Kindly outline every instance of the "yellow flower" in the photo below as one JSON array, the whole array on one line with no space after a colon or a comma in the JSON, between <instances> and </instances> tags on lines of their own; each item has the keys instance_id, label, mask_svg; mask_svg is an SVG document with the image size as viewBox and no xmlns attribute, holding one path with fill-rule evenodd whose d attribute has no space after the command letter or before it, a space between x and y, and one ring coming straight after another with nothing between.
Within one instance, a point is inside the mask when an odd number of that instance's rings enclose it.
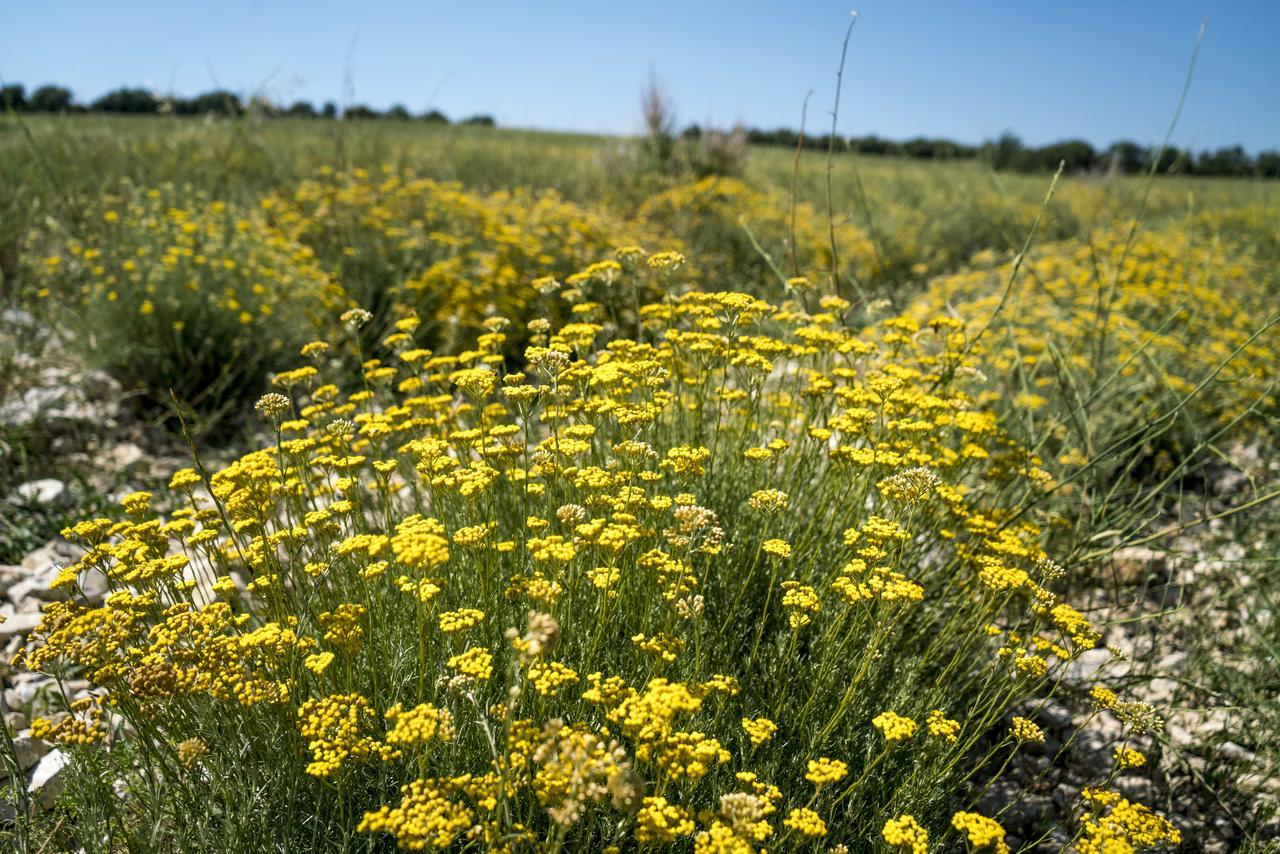
<instances>
[{"instance_id":1,"label":"yellow flower","mask_svg":"<svg viewBox=\"0 0 1280 854\"><path fill-rule=\"evenodd\" d=\"M777 726L767 718L751 718L743 717L740 723L753 745L759 746L769 741L777 730Z\"/></svg>"},{"instance_id":2,"label":"yellow flower","mask_svg":"<svg viewBox=\"0 0 1280 854\"><path fill-rule=\"evenodd\" d=\"M931 710L926 717L926 726L930 735L949 743L956 743L961 728L959 722L947 718L941 710Z\"/></svg>"},{"instance_id":3,"label":"yellow flower","mask_svg":"<svg viewBox=\"0 0 1280 854\"><path fill-rule=\"evenodd\" d=\"M792 630L797 630L810 624L813 615L821 612L821 603L814 588L802 585L794 581L785 581L780 585L784 591L782 602L783 608L787 611L789 625Z\"/></svg>"},{"instance_id":4,"label":"yellow flower","mask_svg":"<svg viewBox=\"0 0 1280 854\"><path fill-rule=\"evenodd\" d=\"M927 854L929 837L927 832L912 815L902 815L887 821L882 830L882 837L886 843L910 854Z\"/></svg>"},{"instance_id":5,"label":"yellow flower","mask_svg":"<svg viewBox=\"0 0 1280 854\"><path fill-rule=\"evenodd\" d=\"M401 704L397 703L385 712L384 716L389 726L385 739L388 744L397 747L422 747L437 739L444 742L452 741L454 737L453 716L447 709L439 709L430 704L420 704L406 711Z\"/></svg>"},{"instance_id":6,"label":"yellow flower","mask_svg":"<svg viewBox=\"0 0 1280 854\"><path fill-rule=\"evenodd\" d=\"M489 679L492 674L492 654L483 648L473 648L448 659L447 666L468 679L483 681Z\"/></svg>"},{"instance_id":7,"label":"yellow flower","mask_svg":"<svg viewBox=\"0 0 1280 854\"><path fill-rule=\"evenodd\" d=\"M1146 757L1140 751L1125 747L1117 747L1113 757L1117 767L1121 769L1136 768L1141 767L1146 764Z\"/></svg>"},{"instance_id":8,"label":"yellow flower","mask_svg":"<svg viewBox=\"0 0 1280 854\"><path fill-rule=\"evenodd\" d=\"M767 556L780 560L785 560L790 558L792 550L791 545L784 540L780 539L768 539L763 542L761 546L762 550Z\"/></svg>"},{"instance_id":9,"label":"yellow flower","mask_svg":"<svg viewBox=\"0 0 1280 854\"><path fill-rule=\"evenodd\" d=\"M787 509L791 503L789 497L785 492L775 489L765 489L754 492L748 500L748 504L751 509L764 514L775 514Z\"/></svg>"},{"instance_id":10,"label":"yellow flower","mask_svg":"<svg viewBox=\"0 0 1280 854\"><path fill-rule=\"evenodd\" d=\"M848 770L845 762L822 757L808 762L808 770L805 778L819 789L831 783L837 782L847 776Z\"/></svg>"},{"instance_id":11,"label":"yellow flower","mask_svg":"<svg viewBox=\"0 0 1280 854\"><path fill-rule=\"evenodd\" d=\"M899 715L892 711L885 711L871 720L873 725L890 744L909 739L916 733L918 727L915 721L910 718Z\"/></svg>"},{"instance_id":12,"label":"yellow flower","mask_svg":"<svg viewBox=\"0 0 1280 854\"><path fill-rule=\"evenodd\" d=\"M484 612L477 609L464 608L453 611L442 613L437 617L442 631L447 634L453 634L465 632L481 623L485 616Z\"/></svg>"},{"instance_id":13,"label":"yellow flower","mask_svg":"<svg viewBox=\"0 0 1280 854\"><path fill-rule=\"evenodd\" d=\"M636 817L636 841L643 845L658 843L673 843L678 837L692 835L695 829L692 810L669 802L667 798L660 796L648 796L643 799L641 808Z\"/></svg>"},{"instance_id":14,"label":"yellow flower","mask_svg":"<svg viewBox=\"0 0 1280 854\"><path fill-rule=\"evenodd\" d=\"M802 837L808 839L819 838L826 835L827 831L826 824L818 814L809 808L798 808L792 810L782 823L796 832Z\"/></svg>"},{"instance_id":15,"label":"yellow flower","mask_svg":"<svg viewBox=\"0 0 1280 854\"><path fill-rule=\"evenodd\" d=\"M390 834L398 840L400 847L410 850L435 849L448 849L474 822L473 812L466 806L450 799L447 793L436 782L417 779L401 789L404 796L399 805L393 808L384 806L375 811L365 813L356 828L357 832L366 833L380 832Z\"/></svg>"},{"instance_id":16,"label":"yellow flower","mask_svg":"<svg viewBox=\"0 0 1280 854\"><path fill-rule=\"evenodd\" d=\"M1042 743L1045 739L1045 733L1036 723L1024 717L1015 716L1012 720L1011 735L1017 740L1021 742Z\"/></svg>"},{"instance_id":17,"label":"yellow flower","mask_svg":"<svg viewBox=\"0 0 1280 854\"><path fill-rule=\"evenodd\" d=\"M334 653L326 651L321 653L313 654L306 657L304 661L304 667L319 677L335 659Z\"/></svg>"},{"instance_id":18,"label":"yellow flower","mask_svg":"<svg viewBox=\"0 0 1280 854\"><path fill-rule=\"evenodd\" d=\"M1005 832L998 822L977 813L960 811L955 813L952 818L952 826L963 835L973 848L978 849L990 846L999 854L1008 854L1009 849L1004 840Z\"/></svg>"}]
</instances>

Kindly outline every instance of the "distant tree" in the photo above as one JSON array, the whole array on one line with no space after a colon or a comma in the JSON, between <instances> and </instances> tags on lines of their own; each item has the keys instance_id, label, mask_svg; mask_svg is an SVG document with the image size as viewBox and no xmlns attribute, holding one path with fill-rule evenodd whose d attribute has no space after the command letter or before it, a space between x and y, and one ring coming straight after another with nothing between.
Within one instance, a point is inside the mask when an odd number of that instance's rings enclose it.
<instances>
[{"instance_id":1,"label":"distant tree","mask_svg":"<svg viewBox=\"0 0 1280 854\"><path fill-rule=\"evenodd\" d=\"M870 135L865 137L850 139L850 146L857 152L876 155L882 155L890 153L893 144L889 140L883 139L875 135Z\"/></svg>"},{"instance_id":2,"label":"distant tree","mask_svg":"<svg viewBox=\"0 0 1280 854\"><path fill-rule=\"evenodd\" d=\"M1010 131L1005 131L996 141L989 141L982 146L983 155L995 170L1010 170L1025 169L1028 164L1027 150L1019 137Z\"/></svg>"},{"instance_id":3,"label":"distant tree","mask_svg":"<svg viewBox=\"0 0 1280 854\"><path fill-rule=\"evenodd\" d=\"M261 95L254 95L244 109L243 111L257 116L270 117L278 117L284 114L281 107L265 96Z\"/></svg>"},{"instance_id":4,"label":"distant tree","mask_svg":"<svg viewBox=\"0 0 1280 854\"><path fill-rule=\"evenodd\" d=\"M1197 174L1237 177L1250 174L1254 171L1255 165L1253 161L1240 145L1219 148L1214 152L1204 151L1195 161L1195 170Z\"/></svg>"},{"instance_id":5,"label":"distant tree","mask_svg":"<svg viewBox=\"0 0 1280 854\"><path fill-rule=\"evenodd\" d=\"M451 122L444 113L436 109L432 109L420 117L424 122L433 123L448 124Z\"/></svg>"},{"instance_id":6,"label":"distant tree","mask_svg":"<svg viewBox=\"0 0 1280 854\"><path fill-rule=\"evenodd\" d=\"M1132 141L1114 141L1101 156L1106 163L1107 167L1121 173L1132 174L1142 170L1147 160L1147 150Z\"/></svg>"},{"instance_id":7,"label":"distant tree","mask_svg":"<svg viewBox=\"0 0 1280 854\"><path fill-rule=\"evenodd\" d=\"M12 109L16 111L21 111L25 109L27 105L25 94L25 87L21 84L12 84L0 88L0 110Z\"/></svg>"},{"instance_id":8,"label":"distant tree","mask_svg":"<svg viewBox=\"0 0 1280 854\"><path fill-rule=\"evenodd\" d=\"M642 142L644 155L657 172L667 172L673 169L676 149L675 141L677 122L675 106L669 93L651 69L649 81L640 96L640 109L646 132Z\"/></svg>"},{"instance_id":9,"label":"distant tree","mask_svg":"<svg viewBox=\"0 0 1280 854\"><path fill-rule=\"evenodd\" d=\"M1280 178L1280 150L1267 150L1259 153L1256 159L1256 165L1257 173L1260 177L1267 178Z\"/></svg>"},{"instance_id":10,"label":"distant tree","mask_svg":"<svg viewBox=\"0 0 1280 854\"><path fill-rule=\"evenodd\" d=\"M232 92L224 90L215 90L198 95L191 99L180 102L182 106L178 111L193 114L205 114L212 113L232 116L239 115L244 112L244 107L239 96Z\"/></svg>"},{"instance_id":11,"label":"distant tree","mask_svg":"<svg viewBox=\"0 0 1280 854\"><path fill-rule=\"evenodd\" d=\"M1035 159L1039 161L1039 168L1046 171L1056 170L1061 162L1066 172L1078 172L1092 169L1097 160L1097 155L1092 145L1084 140L1074 139L1051 144L1035 150Z\"/></svg>"},{"instance_id":12,"label":"distant tree","mask_svg":"<svg viewBox=\"0 0 1280 854\"><path fill-rule=\"evenodd\" d=\"M917 137L899 144L876 140L885 144L886 153L897 153L914 158L935 159L953 158L965 156L972 156L974 150L970 147L959 144L949 140Z\"/></svg>"},{"instance_id":13,"label":"distant tree","mask_svg":"<svg viewBox=\"0 0 1280 854\"><path fill-rule=\"evenodd\" d=\"M824 134L811 137L806 137L806 147L826 151L829 146L831 138L830 132ZM843 137L836 137L834 145L834 151L842 151L849 150L853 142Z\"/></svg>"},{"instance_id":14,"label":"distant tree","mask_svg":"<svg viewBox=\"0 0 1280 854\"><path fill-rule=\"evenodd\" d=\"M497 124L492 116L485 114L478 114L462 120L459 124L472 126L493 127Z\"/></svg>"},{"instance_id":15,"label":"distant tree","mask_svg":"<svg viewBox=\"0 0 1280 854\"><path fill-rule=\"evenodd\" d=\"M121 88L107 93L93 102L90 106L93 111L137 114L154 113L158 111L160 102L152 93L144 89L136 88Z\"/></svg>"},{"instance_id":16,"label":"distant tree","mask_svg":"<svg viewBox=\"0 0 1280 854\"><path fill-rule=\"evenodd\" d=\"M310 102L303 100L299 100L290 105L284 112L285 115L294 117L305 118L314 118L318 115L315 108Z\"/></svg>"},{"instance_id":17,"label":"distant tree","mask_svg":"<svg viewBox=\"0 0 1280 854\"><path fill-rule=\"evenodd\" d=\"M381 114L369 106L361 104L357 104L344 108L343 113L343 119L361 120L382 118Z\"/></svg>"},{"instance_id":18,"label":"distant tree","mask_svg":"<svg viewBox=\"0 0 1280 854\"><path fill-rule=\"evenodd\" d=\"M688 126L681 131L680 135L682 139L689 140L697 140L701 138L703 134L703 129L696 123Z\"/></svg>"},{"instance_id":19,"label":"distant tree","mask_svg":"<svg viewBox=\"0 0 1280 854\"><path fill-rule=\"evenodd\" d=\"M60 113L69 110L72 106L72 92L65 87L49 84L40 87L33 92L26 107L33 111L39 112Z\"/></svg>"},{"instance_id":20,"label":"distant tree","mask_svg":"<svg viewBox=\"0 0 1280 854\"><path fill-rule=\"evenodd\" d=\"M395 104L386 112L386 118L400 120L407 120L411 118L411 115L406 107L401 104Z\"/></svg>"},{"instance_id":21,"label":"distant tree","mask_svg":"<svg viewBox=\"0 0 1280 854\"><path fill-rule=\"evenodd\" d=\"M779 128L771 130L767 130L756 128L748 128L746 132L748 142L752 144L763 145L794 146L797 134L792 130L785 128Z\"/></svg>"},{"instance_id":22,"label":"distant tree","mask_svg":"<svg viewBox=\"0 0 1280 854\"><path fill-rule=\"evenodd\" d=\"M1185 152L1173 146L1167 146L1160 152L1155 167L1157 172L1162 173L1187 172L1196 172L1195 165L1189 151Z\"/></svg>"},{"instance_id":23,"label":"distant tree","mask_svg":"<svg viewBox=\"0 0 1280 854\"><path fill-rule=\"evenodd\" d=\"M326 101L322 108L322 117L331 119L337 117L337 105L332 101Z\"/></svg>"}]
</instances>

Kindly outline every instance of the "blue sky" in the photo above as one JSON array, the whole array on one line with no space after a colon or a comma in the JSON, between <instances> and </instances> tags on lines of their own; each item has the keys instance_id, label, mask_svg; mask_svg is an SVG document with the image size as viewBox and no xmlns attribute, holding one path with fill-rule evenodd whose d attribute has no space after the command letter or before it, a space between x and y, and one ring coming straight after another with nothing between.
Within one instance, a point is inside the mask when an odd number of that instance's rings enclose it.
<instances>
[{"instance_id":1,"label":"blue sky","mask_svg":"<svg viewBox=\"0 0 1280 854\"><path fill-rule=\"evenodd\" d=\"M1011 128L1032 144L1079 136L1098 144L1125 137L1146 145L1162 137L1175 108L1200 20L1210 21L1175 144L1197 148L1243 143L1251 151L1280 145L1280 0L1007 0L1003 1L817 0L643 2L346 2L275 0L199 2L19 2L6 8L0 75L9 82L66 84L84 101L125 83L188 96L218 85L245 93L263 91L276 100L346 101L348 72L353 100L383 108L400 101L416 113L435 107L455 117L486 111L508 126L625 133L638 130L638 96L652 69L673 96L682 123L796 127L806 92L813 90L808 127L827 125L841 38L852 7L862 13L851 40L839 129L843 134L937 135L974 143Z\"/></svg>"}]
</instances>

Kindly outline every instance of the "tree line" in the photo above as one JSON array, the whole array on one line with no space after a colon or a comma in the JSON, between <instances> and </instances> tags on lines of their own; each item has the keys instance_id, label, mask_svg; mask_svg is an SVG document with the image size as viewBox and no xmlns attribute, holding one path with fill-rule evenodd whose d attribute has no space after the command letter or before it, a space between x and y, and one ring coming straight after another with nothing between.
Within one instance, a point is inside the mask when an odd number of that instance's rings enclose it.
<instances>
[{"instance_id":1,"label":"tree line","mask_svg":"<svg viewBox=\"0 0 1280 854\"><path fill-rule=\"evenodd\" d=\"M997 139L970 145L943 138L918 137L902 141L889 140L875 135L846 137L836 136L834 150L922 159L981 159L996 169L1025 172L1054 172L1062 162L1067 172L1115 172L1131 174L1147 171L1154 165L1158 173L1218 176L1280 178L1280 150L1261 151L1255 157L1238 145L1199 151L1170 146L1160 151L1129 141L1117 141L1100 148L1080 139L1066 140L1039 147L1029 146L1013 133L1005 133ZM748 143L825 151L833 144L830 134L804 135L787 128L771 130L749 128L744 131ZM691 125L682 134L689 138L697 138L704 132L699 126Z\"/></svg>"},{"instance_id":2,"label":"tree line","mask_svg":"<svg viewBox=\"0 0 1280 854\"><path fill-rule=\"evenodd\" d=\"M918 137L898 142L875 135L835 138L833 147L836 151L926 159L981 159L996 169L1025 172L1053 172L1062 162L1068 172L1099 172L1140 173L1154 166L1158 173L1215 176L1280 178L1280 150L1265 150L1253 156L1238 145L1198 151L1167 146L1162 152L1123 139L1100 149L1084 140L1072 139L1038 147L1030 146L1010 132L974 146L943 138ZM416 115L399 103L383 111L361 104L340 107L330 100L318 107L305 99L282 106L257 97L246 101L232 91L214 90L188 98L160 96L143 88L124 87L109 92L87 104L78 103L69 88L51 84L40 86L28 94L22 83L0 87L0 111L43 113L72 113L89 112L135 114L217 115L238 116L250 111L266 115L321 119L325 118L418 120L442 124L451 123L448 116L434 109ZM825 151L833 144L830 134L801 135L793 129L742 129L748 143ZM479 114L458 121L462 125L495 126L493 116ZM682 132L686 138L697 139L705 131L693 124Z\"/></svg>"},{"instance_id":3,"label":"tree line","mask_svg":"<svg viewBox=\"0 0 1280 854\"><path fill-rule=\"evenodd\" d=\"M443 112L433 109L415 116L404 105L395 104L384 112L363 104L350 105L341 108L331 100L318 107L308 100L297 100L285 107L261 98L242 99L237 93L225 90L210 91L190 98L160 96L144 88L124 87L113 90L86 104L77 102L69 88L52 84L43 85L28 94L23 84L12 84L0 88L0 112L11 110L24 113L91 113L205 115L239 116L251 111L270 116L284 116L300 118L396 119L403 120L416 119L447 125L452 122ZM493 116L481 114L464 118L456 123L464 125L495 126Z\"/></svg>"}]
</instances>

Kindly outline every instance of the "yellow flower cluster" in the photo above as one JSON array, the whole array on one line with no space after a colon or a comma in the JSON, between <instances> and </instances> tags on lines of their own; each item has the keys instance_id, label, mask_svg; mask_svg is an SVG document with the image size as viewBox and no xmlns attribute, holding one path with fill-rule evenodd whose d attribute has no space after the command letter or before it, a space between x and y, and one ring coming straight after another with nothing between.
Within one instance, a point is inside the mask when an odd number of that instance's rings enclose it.
<instances>
[{"instance_id":1,"label":"yellow flower cluster","mask_svg":"<svg viewBox=\"0 0 1280 854\"><path fill-rule=\"evenodd\" d=\"M1081 822L1082 836L1075 845L1080 854L1103 854L1114 851L1137 851L1179 845L1182 840L1181 834L1168 820L1140 804L1135 804L1113 792L1086 790L1086 801L1093 810Z\"/></svg>"},{"instance_id":2,"label":"yellow flower cluster","mask_svg":"<svg viewBox=\"0 0 1280 854\"><path fill-rule=\"evenodd\" d=\"M752 243L743 226L750 228L753 237L790 269L792 257L800 272L822 275L830 265L830 245L825 222L807 203L796 205L794 220L788 213L790 206L786 200L758 191L739 179L710 176L692 183L679 185L647 199L637 213L640 219L680 238L695 253L702 271L709 281L721 280L731 275L764 282L774 275ZM841 255L858 279L873 280L883 273L872 242L863 231L841 220L836 226Z\"/></svg>"},{"instance_id":3,"label":"yellow flower cluster","mask_svg":"<svg viewBox=\"0 0 1280 854\"><path fill-rule=\"evenodd\" d=\"M401 704L396 704L385 712L385 718L388 724L385 740L387 744L396 747L420 748L426 746L436 739L445 742L453 741L454 737L453 717L448 709L438 709L430 704L424 703L406 711Z\"/></svg>"},{"instance_id":4,"label":"yellow flower cluster","mask_svg":"<svg viewBox=\"0 0 1280 854\"><path fill-rule=\"evenodd\" d=\"M954 814L951 821L953 827L962 834L972 848L979 849L990 847L998 854L1008 854L1009 848L1005 841L1005 832L998 822L978 813L961 811Z\"/></svg>"},{"instance_id":5,"label":"yellow flower cluster","mask_svg":"<svg viewBox=\"0 0 1280 854\"><path fill-rule=\"evenodd\" d=\"M827 832L827 827L823 819L813 810L805 807L801 807L791 811L783 821L784 825L797 833L801 838L814 839L825 836Z\"/></svg>"},{"instance_id":6,"label":"yellow flower cluster","mask_svg":"<svg viewBox=\"0 0 1280 854\"><path fill-rule=\"evenodd\" d=\"M887 844L910 854L927 854L929 835L912 815L901 815L896 818L888 820L882 829L882 837Z\"/></svg>"},{"instance_id":7,"label":"yellow flower cluster","mask_svg":"<svg viewBox=\"0 0 1280 854\"><path fill-rule=\"evenodd\" d=\"M319 777L331 777L349 762L358 762L372 758L390 759L392 750L367 734L376 720L376 715L368 700L358 694L343 694L308 700L299 707L297 713L299 730L308 741L307 748L313 756L306 773Z\"/></svg>"},{"instance_id":8,"label":"yellow flower cluster","mask_svg":"<svg viewBox=\"0 0 1280 854\"><path fill-rule=\"evenodd\" d=\"M841 761L823 757L816 760L808 761L808 770L804 778L819 789L831 783L837 782L847 776L848 770L847 765Z\"/></svg>"},{"instance_id":9,"label":"yellow flower cluster","mask_svg":"<svg viewBox=\"0 0 1280 854\"><path fill-rule=\"evenodd\" d=\"M313 251L277 227L262 211L213 200L191 188L168 186L102 200L111 214L66 242L62 263L42 267L42 293L56 294L92 318L96 352L103 366L134 390L147 394L153 402L166 403L171 388L182 400L199 400L214 380L225 384L232 394L254 395L270 369L307 339L336 285Z\"/></svg>"},{"instance_id":10,"label":"yellow flower cluster","mask_svg":"<svg viewBox=\"0 0 1280 854\"><path fill-rule=\"evenodd\" d=\"M445 849L473 825L472 812L464 805L450 799L451 781L437 781L416 779L402 787L403 800L395 807L384 806L363 816L356 829L363 833L383 832L393 835L400 847L408 850Z\"/></svg>"},{"instance_id":11,"label":"yellow flower cluster","mask_svg":"<svg viewBox=\"0 0 1280 854\"><path fill-rule=\"evenodd\" d=\"M1021 283L1006 301L1000 332L990 329L981 346L994 377L1019 379L999 390L1041 424L1041 432L1052 433L1060 464L1067 468L1089 461L1074 442L1084 442L1065 421L1074 407L1067 401L1047 406L1050 396L1059 393L1062 371L1081 377L1111 377L1110 384L1127 389L1124 404L1114 406L1143 422L1166 411L1183 396L1209 424L1246 426L1278 401L1265 367L1280 361L1280 331L1267 323L1271 308L1257 282L1263 274L1262 262L1245 246L1230 240L1209 240L1194 225L1143 232L1130 242L1126 226L1098 230L1090 241L1063 241L1042 246L1023 264ZM912 306L910 316L921 323L949 309L972 328L980 328L994 313L1015 262L996 263L989 257L975 259L973 270L935 279L924 297ZM1125 421L1112 428L1117 436L1132 423Z\"/></svg>"},{"instance_id":12,"label":"yellow flower cluster","mask_svg":"<svg viewBox=\"0 0 1280 854\"><path fill-rule=\"evenodd\" d=\"M1019 742L1039 743L1045 741L1045 735L1042 729L1034 722L1024 717L1016 716L1012 718L1011 735Z\"/></svg>"},{"instance_id":13,"label":"yellow flower cluster","mask_svg":"<svg viewBox=\"0 0 1280 854\"><path fill-rule=\"evenodd\" d=\"M480 332L487 317L494 314L524 325L536 305L554 313L589 302L593 292L604 295L624 280L647 291L648 284L633 277L640 253L619 252L617 260L600 261L617 247L658 241L651 228L626 226L609 216L567 201L551 191L510 190L485 194L470 191L457 184L432 181L385 165L376 170L322 171L318 177L261 200L261 214L290 240L307 248L345 287L328 289L328 306L336 313L349 305L388 306L422 317L433 334Z\"/></svg>"},{"instance_id":14,"label":"yellow flower cluster","mask_svg":"<svg viewBox=\"0 0 1280 854\"><path fill-rule=\"evenodd\" d=\"M768 742L777 730L776 724L766 718L748 718L744 717L741 722L743 728L752 744L758 746Z\"/></svg>"},{"instance_id":15,"label":"yellow flower cluster","mask_svg":"<svg viewBox=\"0 0 1280 854\"><path fill-rule=\"evenodd\" d=\"M892 711L886 711L876 716L872 721L873 726L878 730L887 742L892 743L907 740L914 736L918 728L917 723L910 718L899 715Z\"/></svg>"}]
</instances>

